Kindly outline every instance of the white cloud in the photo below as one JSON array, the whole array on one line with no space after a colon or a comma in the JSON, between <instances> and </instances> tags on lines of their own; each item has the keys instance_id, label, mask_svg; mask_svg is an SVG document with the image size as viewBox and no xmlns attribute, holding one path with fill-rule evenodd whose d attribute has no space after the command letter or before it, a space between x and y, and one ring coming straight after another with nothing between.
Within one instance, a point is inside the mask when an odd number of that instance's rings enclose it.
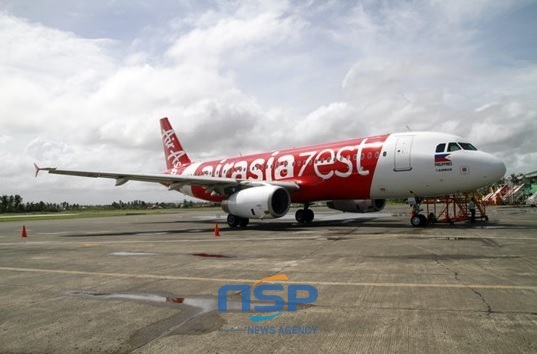
<instances>
[{"instance_id":1,"label":"white cloud","mask_svg":"<svg viewBox=\"0 0 537 354\"><path fill-rule=\"evenodd\" d=\"M257 50L262 50L265 46L269 46L290 38L296 29L292 18L283 19L279 18L279 14L270 12L259 14L253 18L221 19L208 28L198 28L181 37L172 45L166 54L177 62L209 68L219 67L220 61L235 60L242 60L248 56L250 51Z\"/></svg>"},{"instance_id":2,"label":"white cloud","mask_svg":"<svg viewBox=\"0 0 537 354\"><path fill-rule=\"evenodd\" d=\"M192 158L196 160L404 130L440 130L465 136L481 148L505 158L509 172L524 172L537 169L535 136L537 132L537 53L527 48L537 35L534 23L524 15L536 7L532 2L460 1L430 1L291 2L184 2L164 1L160 7L146 6L144 2L109 2L104 8L77 0L53 15L39 10L46 2L30 6L0 6L0 45L6 55L0 56L0 152L5 166L0 177L6 194L20 194L27 200L47 199L52 201L87 202L139 199L179 200L183 197L158 186L131 183L116 190L109 181L52 176L33 179L32 162L63 167L148 172L160 171L164 166L157 118L168 116Z\"/></svg>"}]
</instances>

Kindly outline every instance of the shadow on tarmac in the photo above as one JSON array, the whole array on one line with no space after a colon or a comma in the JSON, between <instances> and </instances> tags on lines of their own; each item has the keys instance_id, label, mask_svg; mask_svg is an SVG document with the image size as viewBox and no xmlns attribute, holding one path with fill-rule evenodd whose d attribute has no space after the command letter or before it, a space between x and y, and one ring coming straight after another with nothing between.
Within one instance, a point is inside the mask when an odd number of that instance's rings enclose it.
<instances>
[{"instance_id":1,"label":"shadow on tarmac","mask_svg":"<svg viewBox=\"0 0 537 354\"><path fill-rule=\"evenodd\" d=\"M451 225L446 223L430 225L426 227L413 227L408 223L398 218L389 220L372 217L367 217L336 220L320 220L307 224L302 224L289 220L273 220L262 222L255 220L251 220L250 224L245 228L229 228L224 220L209 217L201 220L187 220L144 222L139 222L129 223L129 225L176 225L189 224L189 228L147 229L136 231L128 231L106 232L99 231L94 233L89 232L60 235L65 238L84 237L139 236L145 236L153 234L166 234L175 235L186 234L188 235L213 233L215 224L220 225L220 230L224 232L231 231L243 232L260 231L289 232L301 232L321 228L363 228L368 230L395 229L401 229L403 233L420 236L424 231L430 229L444 229L444 228L464 230L481 229L537 229L537 226L529 226L515 225L507 223L496 223L492 221L483 222L479 222L472 224L468 222L453 224ZM193 224L199 225L201 228L191 228Z\"/></svg>"}]
</instances>

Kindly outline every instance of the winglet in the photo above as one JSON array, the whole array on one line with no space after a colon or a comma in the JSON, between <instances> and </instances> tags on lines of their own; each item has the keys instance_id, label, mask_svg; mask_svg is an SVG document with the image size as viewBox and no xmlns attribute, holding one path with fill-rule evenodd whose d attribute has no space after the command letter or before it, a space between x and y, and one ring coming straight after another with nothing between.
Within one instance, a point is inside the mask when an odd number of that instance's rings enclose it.
<instances>
[{"instance_id":1,"label":"winglet","mask_svg":"<svg viewBox=\"0 0 537 354\"><path fill-rule=\"evenodd\" d=\"M35 163L34 162L35 172L35 177L37 177L40 171L52 171L57 169L55 168L48 167L46 168L41 168Z\"/></svg>"}]
</instances>

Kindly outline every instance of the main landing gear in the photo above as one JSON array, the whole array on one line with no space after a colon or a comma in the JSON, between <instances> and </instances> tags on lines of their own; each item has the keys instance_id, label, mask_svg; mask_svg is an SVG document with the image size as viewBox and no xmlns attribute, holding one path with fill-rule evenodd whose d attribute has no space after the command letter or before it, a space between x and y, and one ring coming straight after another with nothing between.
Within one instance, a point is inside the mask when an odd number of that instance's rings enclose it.
<instances>
[{"instance_id":1,"label":"main landing gear","mask_svg":"<svg viewBox=\"0 0 537 354\"><path fill-rule=\"evenodd\" d=\"M237 227L244 228L248 225L249 221L249 219L247 218L243 218L232 214L228 214L227 218L227 222L230 227Z\"/></svg>"},{"instance_id":2,"label":"main landing gear","mask_svg":"<svg viewBox=\"0 0 537 354\"><path fill-rule=\"evenodd\" d=\"M304 205L304 209L298 209L295 214L295 217L298 223L309 223L313 221L314 217L314 212L310 209L309 208L310 204L309 203L305 203Z\"/></svg>"},{"instance_id":3,"label":"main landing gear","mask_svg":"<svg viewBox=\"0 0 537 354\"><path fill-rule=\"evenodd\" d=\"M420 208L421 202L421 198L416 197L411 200L410 203L413 209L412 214L410 221L413 227L420 227L427 226L428 224L428 220L426 216L419 213L424 210Z\"/></svg>"}]
</instances>

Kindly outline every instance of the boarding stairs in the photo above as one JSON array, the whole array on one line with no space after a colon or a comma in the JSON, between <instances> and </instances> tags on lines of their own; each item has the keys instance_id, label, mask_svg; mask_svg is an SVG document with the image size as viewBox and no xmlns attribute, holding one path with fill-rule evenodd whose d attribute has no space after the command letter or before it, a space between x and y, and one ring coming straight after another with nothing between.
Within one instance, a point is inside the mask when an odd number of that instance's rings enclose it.
<instances>
[{"instance_id":1,"label":"boarding stairs","mask_svg":"<svg viewBox=\"0 0 537 354\"><path fill-rule=\"evenodd\" d=\"M430 222L454 224L455 222L470 221L471 214L468 206L471 199L474 198L476 209L476 219L488 220L485 203L483 202L483 198L476 193L464 193L466 194L449 195L438 198L430 198L423 201L426 206L427 216Z\"/></svg>"}]
</instances>

